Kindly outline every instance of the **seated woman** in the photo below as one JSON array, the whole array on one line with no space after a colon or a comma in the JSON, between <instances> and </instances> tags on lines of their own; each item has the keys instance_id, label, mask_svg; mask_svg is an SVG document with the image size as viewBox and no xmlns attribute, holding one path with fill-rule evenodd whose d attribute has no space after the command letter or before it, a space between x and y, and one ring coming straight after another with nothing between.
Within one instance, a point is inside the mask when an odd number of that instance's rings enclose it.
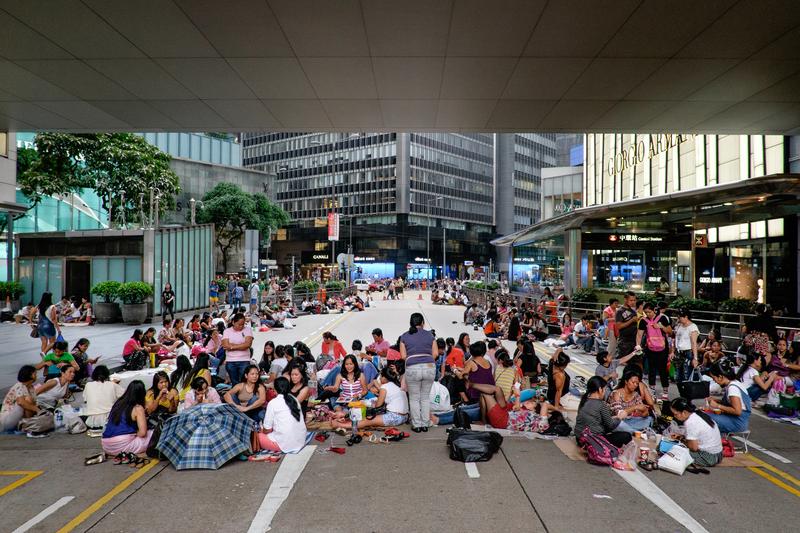
<instances>
[{"instance_id":1,"label":"seated woman","mask_svg":"<svg viewBox=\"0 0 800 533\"><path fill-rule=\"evenodd\" d=\"M321 353L324 355L330 355L334 360L338 360L346 355L346 351L340 341L331 332L327 331L322 334Z\"/></svg>"},{"instance_id":2,"label":"seated woman","mask_svg":"<svg viewBox=\"0 0 800 533\"><path fill-rule=\"evenodd\" d=\"M386 413L377 415L373 418L360 420L356 426L360 429L364 428L385 426L389 427L404 424L408 419L408 399L406 393L400 389L400 377L392 367L385 367L381 372L378 380L370 384L370 390L378 397L374 407L386 407ZM335 427L350 428L351 424L342 420L332 422Z\"/></svg>"},{"instance_id":3,"label":"seated woman","mask_svg":"<svg viewBox=\"0 0 800 533\"><path fill-rule=\"evenodd\" d=\"M178 390L178 400L182 402L183 398L181 396L180 391L188 391L191 383L191 376L193 368L189 358L183 355L177 357L176 362L176 368L169 377L170 389Z\"/></svg>"},{"instance_id":4,"label":"seated woman","mask_svg":"<svg viewBox=\"0 0 800 533\"><path fill-rule=\"evenodd\" d=\"M147 417L144 406L145 402L145 386L140 380L134 380L128 386L125 392L114 404L109 414L107 423L102 436L101 443L104 452L108 455L114 456L123 453L143 454L146 450L152 435L152 430L148 430Z\"/></svg>"},{"instance_id":5,"label":"seated woman","mask_svg":"<svg viewBox=\"0 0 800 533\"><path fill-rule=\"evenodd\" d=\"M678 398L672 402L671 407L674 418L683 424L685 431L684 442L689 449L695 465L703 467L712 467L720 463L723 458L723 450L720 431L717 425L708 414L697 410L692 403L684 398Z\"/></svg>"},{"instance_id":6,"label":"seated woman","mask_svg":"<svg viewBox=\"0 0 800 533\"><path fill-rule=\"evenodd\" d=\"M201 377L195 377L191 383L191 390L186 394L183 406L187 409L196 405L205 404L218 404L222 403L218 393L214 388L210 387L207 381Z\"/></svg>"},{"instance_id":7,"label":"seated woman","mask_svg":"<svg viewBox=\"0 0 800 533\"><path fill-rule=\"evenodd\" d=\"M617 427L617 431L625 431L630 433L643 430L652 424L651 410L654 409L654 403L649 388L641 382L642 375L640 368L633 366L627 366L619 383L616 390L612 392L607 401L614 416L625 419Z\"/></svg>"},{"instance_id":8,"label":"seated woman","mask_svg":"<svg viewBox=\"0 0 800 533\"><path fill-rule=\"evenodd\" d=\"M786 380L788 385L791 380L791 376L800 373L800 363L797 359L796 354L792 354L787 350L788 345L786 339L780 338L776 343L774 352L767 357L768 365L767 370L774 371L782 378L790 378Z\"/></svg>"},{"instance_id":9,"label":"seated woman","mask_svg":"<svg viewBox=\"0 0 800 533\"><path fill-rule=\"evenodd\" d=\"M37 391L37 401L39 405L49 409L55 408L60 400L66 399L70 395L69 387L75 378L76 370L71 366L63 366L59 377L47 380Z\"/></svg>"},{"instance_id":10,"label":"seated woman","mask_svg":"<svg viewBox=\"0 0 800 533\"><path fill-rule=\"evenodd\" d=\"M361 399L367 392L366 380L362 373L356 358L351 353L345 356L340 371L332 385L324 387L324 390L334 393L339 393L338 400L339 403L345 403ZM335 410L338 418L343 418L345 414L341 405L336 405Z\"/></svg>"},{"instance_id":11,"label":"seated woman","mask_svg":"<svg viewBox=\"0 0 800 533\"><path fill-rule=\"evenodd\" d=\"M308 386L309 379L307 373L305 361L298 359L288 364L283 373L283 376L289 379L291 387L289 392L299 401L304 415L308 412L308 401L311 396L311 390Z\"/></svg>"},{"instance_id":12,"label":"seated woman","mask_svg":"<svg viewBox=\"0 0 800 533\"><path fill-rule=\"evenodd\" d=\"M529 432L538 431L546 427L548 408L546 404L530 400L522 402L516 394L512 396L511 401L506 400L501 388L493 385L476 384L475 388L481 392L481 407L487 414L487 423L498 429L506 429L512 431L524 431Z\"/></svg>"},{"instance_id":13,"label":"seated woman","mask_svg":"<svg viewBox=\"0 0 800 533\"><path fill-rule=\"evenodd\" d=\"M143 333L141 329L135 329L132 335L125 343L123 347L122 352L123 359L127 362L129 357L135 352L140 351L143 349L142 341Z\"/></svg>"},{"instance_id":14,"label":"seated woman","mask_svg":"<svg viewBox=\"0 0 800 533\"><path fill-rule=\"evenodd\" d=\"M742 383L752 401L756 401L765 394L767 394L776 380L780 379L778 373L774 370L770 372L762 371L767 366L763 357L751 353L747 353L744 362L737 372L736 379Z\"/></svg>"},{"instance_id":15,"label":"seated woman","mask_svg":"<svg viewBox=\"0 0 800 533\"><path fill-rule=\"evenodd\" d=\"M157 339L158 343L166 347L170 346L176 343L176 339L173 334L172 321L166 317L162 322L162 329L158 332Z\"/></svg>"},{"instance_id":16,"label":"seated woman","mask_svg":"<svg viewBox=\"0 0 800 533\"><path fill-rule=\"evenodd\" d=\"M83 396L86 403L85 413L87 417L86 424L89 428L101 428L105 426L108 418L108 415L116 400L124 394L125 390L117 383L110 380L110 373L108 368L104 365L99 365L92 371L92 381L88 382L85 387L83 392Z\"/></svg>"},{"instance_id":17,"label":"seated woman","mask_svg":"<svg viewBox=\"0 0 800 533\"><path fill-rule=\"evenodd\" d=\"M180 400L183 401L186 395L191 389L191 384L198 376L206 380L209 386L213 386L211 372L209 368L210 362L210 358L208 354L204 352L198 354L191 372L186 380L189 383L182 389L178 390Z\"/></svg>"},{"instance_id":18,"label":"seated woman","mask_svg":"<svg viewBox=\"0 0 800 533\"><path fill-rule=\"evenodd\" d=\"M296 398L290 392L291 386L288 379L280 377L275 380L274 386L277 396L268 403L261 429L258 435L259 443L263 449L280 453L294 453L300 451L305 446L306 428L300 405Z\"/></svg>"},{"instance_id":19,"label":"seated woman","mask_svg":"<svg viewBox=\"0 0 800 533\"><path fill-rule=\"evenodd\" d=\"M9 390L5 396L0 411L0 431L4 432L16 429L21 419L33 416L38 412L37 400L37 396L33 386L37 376L37 371L35 367L31 365L23 365L18 372L17 381Z\"/></svg>"},{"instance_id":20,"label":"seated woman","mask_svg":"<svg viewBox=\"0 0 800 533\"><path fill-rule=\"evenodd\" d=\"M632 440L632 435L628 432L617 430L620 422L626 418L628 413L624 410L620 410L614 417L605 399L606 382L602 377L594 376L588 380L586 390L579 405L574 431L575 436L578 440L586 427L593 433L604 437L615 446L621 447Z\"/></svg>"},{"instance_id":21,"label":"seated woman","mask_svg":"<svg viewBox=\"0 0 800 533\"><path fill-rule=\"evenodd\" d=\"M703 357L702 368L706 371L716 362L725 356L724 352L722 350L720 341L713 340L709 345L709 349L703 353Z\"/></svg>"},{"instance_id":22,"label":"seated woman","mask_svg":"<svg viewBox=\"0 0 800 533\"><path fill-rule=\"evenodd\" d=\"M520 383L520 378L518 374L519 367L516 366L505 348L499 348L495 353L498 364L494 372L494 380L496 385L502 389L505 398L510 398L514 389L514 385Z\"/></svg>"},{"instance_id":23,"label":"seated woman","mask_svg":"<svg viewBox=\"0 0 800 533\"><path fill-rule=\"evenodd\" d=\"M736 379L736 374L732 363L725 358L712 365L709 371L709 375L723 390L722 400L718 401L712 398L708 399L708 404L715 412L708 415L717 425L722 434L747 431L751 412L751 399L743 384Z\"/></svg>"},{"instance_id":24,"label":"seated woman","mask_svg":"<svg viewBox=\"0 0 800 533\"><path fill-rule=\"evenodd\" d=\"M90 343L89 339L81 338L76 343L71 352L72 355L79 366L75 376L76 383L78 383L89 378L91 368L90 365L95 365L99 359L99 356L95 358L90 358L87 353Z\"/></svg>"},{"instance_id":25,"label":"seated woman","mask_svg":"<svg viewBox=\"0 0 800 533\"><path fill-rule=\"evenodd\" d=\"M178 401L178 391L170 387L170 381L168 375L163 371L159 371L153 377L152 385L145 395L145 409L147 416L157 415L162 413L167 414L173 414L177 412Z\"/></svg>"},{"instance_id":26,"label":"seated woman","mask_svg":"<svg viewBox=\"0 0 800 533\"><path fill-rule=\"evenodd\" d=\"M141 337L141 341L140 343L143 349L150 353L157 353L163 348L169 350L169 348L162 345L156 339L156 331L154 327L149 327L144 333Z\"/></svg>"},{"instance_id":27,"label":"seated woman","mask_svg":"<svg viewBox=\"0 0 800 533\"><path fill-rule=\"evenodd\" d=\"M570 381L570 376L567 374L566 369L570 362L570 358L561 348L557 348L551 358L547 372L547 402L550 411L561 409L561 400L569 393Z\"/></svg>"},{"instance_id":28,"label":"seated woman","mask_svg":"<svg viewBox=\"0 0 800 533\"><path fill-rule=\"evenodd\" d=\"M240 411L252 419L256 422L260 422L264 417L264 406L267 402L266 388L260 383L260 375L257 365L248 364L244 369L241 382L233 386L230 390L225 393L224 398L225 402L233 405Z\"/></svg>"}]
</instances>

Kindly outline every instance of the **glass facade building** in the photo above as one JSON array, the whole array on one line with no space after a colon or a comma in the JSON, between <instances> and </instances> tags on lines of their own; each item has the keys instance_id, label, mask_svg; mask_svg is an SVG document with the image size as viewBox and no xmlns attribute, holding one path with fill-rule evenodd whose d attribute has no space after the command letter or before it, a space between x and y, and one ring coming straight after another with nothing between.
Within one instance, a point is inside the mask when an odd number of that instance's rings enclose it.
<instances>
[{"instance_id":1,"label":"glass facade building","mask_svg":"<svg viewBox=\"0 0 800 533\"><path fill-rule=\"evenodd\" d=\"M407 277L429 277L441 272L446 249L446 270L452 275L463 271L465 259L487 265L492 254L488 242L494 227L493 135L486 134L393 133L243 133L242 142L245 167L276 174L276 200L292 216L293 224L284 231L279 231L272 249L280 265L289 266L293 255L304 275L326 277L331 274L332 252L345 252L349 246L356 257L353 275L382 277L390 272ZM332 212L338 213L340 220L340 244L332 245L327 239L327 215Z\"/></svg>"}]
</instances>

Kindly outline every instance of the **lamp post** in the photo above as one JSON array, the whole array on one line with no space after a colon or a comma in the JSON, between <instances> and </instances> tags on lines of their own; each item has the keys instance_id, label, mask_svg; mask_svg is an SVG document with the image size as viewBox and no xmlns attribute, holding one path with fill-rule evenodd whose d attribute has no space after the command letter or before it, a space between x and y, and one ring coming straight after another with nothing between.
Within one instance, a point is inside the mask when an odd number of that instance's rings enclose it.
<instances>
[{"instance_id":1,"label":"lamp post","mask_svg":"<svg viewBox=\"0 0 800 533\"><path fill-rule=\"evenodd\" d=\"M438 196L425 202L426 207L427 221L426 228L427 226L427 247L426 258L428 263L429 269L432 269L432 261L430 253L430 221L431 223L430 205L435 202L437 203L444 197Z\"/></svg>"}]
</instances>

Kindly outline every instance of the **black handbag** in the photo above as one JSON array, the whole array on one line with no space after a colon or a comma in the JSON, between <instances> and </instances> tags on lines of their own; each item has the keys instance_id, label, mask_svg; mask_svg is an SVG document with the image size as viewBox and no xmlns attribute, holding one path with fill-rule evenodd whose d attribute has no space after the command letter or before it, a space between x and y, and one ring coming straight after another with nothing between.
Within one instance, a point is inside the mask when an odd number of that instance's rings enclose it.
<instances>
[{"instance_id":1,"label":"black handbag","mask_svg":"<svg viewBox=\"0 0 800 533\"><path fill-rule=\"evenodd\" d=\"M464 462L477 462L488 461L500 448L504 439L499 433L492 431L474 431L456 428L450 428L448 432L447 444L449 447L449 455L452 460Z\"/></svg>"},{"instance_id":2,"label":"black handbag","mask_svg":"<svg viewBox=\"0 0 800 533\"><path fill-rule=\"evenodd\" d=\"M710 394L710 382L702 380L695 380L693 379L697 374L696 368L690 376L689 380L678 383L677 386L680 396L688 400L703 399L708 398Z\"/></svg>"}]
</instances>

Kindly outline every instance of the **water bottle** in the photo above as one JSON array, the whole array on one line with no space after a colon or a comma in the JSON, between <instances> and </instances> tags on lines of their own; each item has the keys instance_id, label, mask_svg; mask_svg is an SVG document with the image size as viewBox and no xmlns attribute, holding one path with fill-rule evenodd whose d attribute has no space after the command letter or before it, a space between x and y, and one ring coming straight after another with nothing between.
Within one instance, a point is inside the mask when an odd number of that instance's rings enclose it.
<instances>
[{"instance_id":1,"label":"water bottle","mask_svg":"<svg viewBox=\"0 0 800 533\"><path fill-rule=\"evenodd\" d=\"M318 393L317 384L317 380L309 380L308 385L308 386L310 390L310 397L314 399L316 399Z\"/></svg>"},{"instance_id":2,"label":"water bottle","mask_svg":"<svg viewBox=\"0 0 800 533\"><path fill-rule=\"evenodd\" d=\"M63 427L64 425L63 416L63 412L59 409L58 408L55 412L54 417L54 421L55 429L59 429Z\"/></svg>"}]
</instances>

